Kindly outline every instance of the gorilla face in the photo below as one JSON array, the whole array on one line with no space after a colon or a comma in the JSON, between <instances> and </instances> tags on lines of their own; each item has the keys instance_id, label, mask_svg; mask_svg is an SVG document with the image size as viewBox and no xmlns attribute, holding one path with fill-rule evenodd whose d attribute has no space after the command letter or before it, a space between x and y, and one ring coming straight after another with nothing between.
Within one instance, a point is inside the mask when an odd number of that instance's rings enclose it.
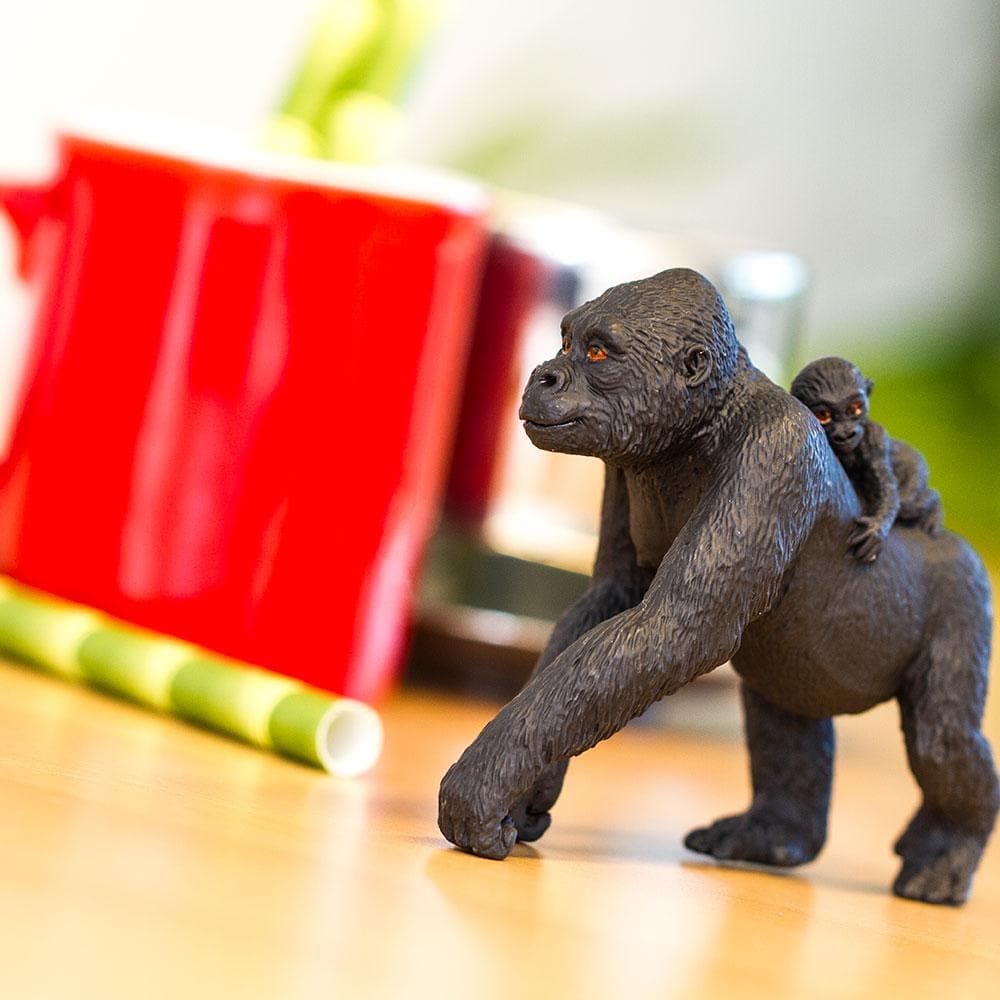
<instances>
[{"instance_id":1,"label":"gorilla face","mask_svg":"<svg viewBox=\"0 0 1000 1000\"><path fill-rule=\"evenodd\" d=\"M867 410L863 396L853 393L845 397L833 400L828 403L821 402L812 408L815 415L823 426L830 444L837 454L846 454L854 451L863 439L867 415Z\"/></svg>"},{"instance_id":2,"label":"gorilla face","mask_svg":"<svg viewBox=\"0 0 1000 1000\"><path fill-rule=\"evenodd\" d=\"M868 417L869 395L873 386L850 361L830 356L811 363L797 376L792 385L791 393L810 409L822 425L832 448L839 457L854 452L863 438Z\"/></svg>"},{"instance_id":3,"label":"gorilla face","mask_svg":"<svg viewBox=\"0 0 1000 1000\"><path fill-rule=\"evenodd\" d=\"M567 314L562 323L562 343L557 355L534 370L524 393L519 415L533 444L546 450L594 456L613 462L647 458L663 453L696 427L703 417L706 398L717 399L724 368L734 363L736 347L725 308L711 284L692 271L677 270L616 288ZM688 306L693 295L708 308L707 321L681 330L670 322L672 313ZM701 390L710 379L714 385L711 393Z\"/></svg>"},{"instance_id":4,"label":"gorilla face","mask_svg":"<svg viewBox=\"0 0 1000 1000\"><path fill-rule=\"evenodd\" d=\"M585 307L568 315L563 321L561 347L556 357L535 369L525 390L519 415L532 442L541 449L572 453L603 456L620 437L627 420L626 388L636 375L636 344L620 320L597 315Z\"/></svg>"}]
</instances>

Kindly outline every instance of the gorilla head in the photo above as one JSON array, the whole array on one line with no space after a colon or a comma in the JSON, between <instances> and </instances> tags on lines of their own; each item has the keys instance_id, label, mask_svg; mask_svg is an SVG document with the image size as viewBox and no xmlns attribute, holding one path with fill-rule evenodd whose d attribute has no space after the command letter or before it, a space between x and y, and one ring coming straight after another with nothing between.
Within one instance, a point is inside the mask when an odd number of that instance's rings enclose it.
<instances>
[{"instance_id":1,"label":"gorilla head","mask_svg":"<svg viewBox=\"0 0 1000 1000\"><path fill-rule=\"evenodd\" d=\"M617 286L567 314L562 323L562 346L556 357L536 368L526 386L519 415L533 444L547 450L590 455L614 462L642 460L664 453L703 426L720 406L735 375L746 359L738 344L725 304L712 284L691 269L671 269L647 279Z\"/></svg>"},{"instance_id":2,"label":"gorilla head","mask_svg":"<svg viewBox=\"0 0 1000 1000\"><path fill-rule=\"evenodd\" d=\"M836 357L826 357L810 363L794 378L790 393L807 406L822 424L834 452L840 457L850 454L858 447L864 435L868 414L869 396L874 386L872 382L866 379L855 365L844 359Z\"/></svg>"}]
</instances>

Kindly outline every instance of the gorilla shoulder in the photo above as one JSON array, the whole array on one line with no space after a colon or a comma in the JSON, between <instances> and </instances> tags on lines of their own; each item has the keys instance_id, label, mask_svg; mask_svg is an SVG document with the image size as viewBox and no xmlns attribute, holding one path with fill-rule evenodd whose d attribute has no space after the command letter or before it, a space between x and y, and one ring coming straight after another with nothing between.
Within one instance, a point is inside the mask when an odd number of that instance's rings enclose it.
<instances>
[{"instance_id":1,"label":"gorilla shoulder","mask_svg":"<svg viewBox=\"0 0 1000 1000\"><path fill-rule=\"evenodd\" d=\"M831 455L823 430L806 407L788 393L756 371L743 405L745 411L736 415L747 427L747 433L733 435L740 443L743 456L750 468L771 469L783 480L795 479L826 481L830 479Z\"/></svg>"}]
</instances>

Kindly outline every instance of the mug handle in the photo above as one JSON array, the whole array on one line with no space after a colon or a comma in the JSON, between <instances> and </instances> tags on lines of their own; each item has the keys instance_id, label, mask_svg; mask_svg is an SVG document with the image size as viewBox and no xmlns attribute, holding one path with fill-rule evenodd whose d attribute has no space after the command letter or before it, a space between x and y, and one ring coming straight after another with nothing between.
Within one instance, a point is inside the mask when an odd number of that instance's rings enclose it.
<instances>
[{"instance_id":1,"label":"mug handle","mask_svg":"<svg viewBox=\"0 0 1000 1000\"><path fill-rule=\"evenodd\" d=\"M18 273L24 279L28 278L30 270L30 252L31 238L39 222L49 211L52 190L52 186L47 184L10 184L0 182L0 205L6 212L13 226L18 242Z\"/></svg>"}]
</instances>

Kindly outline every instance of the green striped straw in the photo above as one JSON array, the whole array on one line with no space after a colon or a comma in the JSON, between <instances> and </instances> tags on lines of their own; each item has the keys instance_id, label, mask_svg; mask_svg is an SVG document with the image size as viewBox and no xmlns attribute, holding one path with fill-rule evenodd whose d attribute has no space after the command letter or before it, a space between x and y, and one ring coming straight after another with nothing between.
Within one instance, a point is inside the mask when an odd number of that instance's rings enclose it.
<instances>
[{"instance_id":1,"label":"green striped straw","mask_svg":"<svg viewBox=\"0 0 1000 1000\"><path fill-rule=\"evenodd\" d=\"M0 651L65 679L85 682L146 707L171 714L258 747L274 751L341 776L356 776L366 771L377 761L383 741L382 721L371 706L311 688L297 681L213 653L197 646L129 625L89 609L0 578Z\"/></svg>"}]
</instances>

